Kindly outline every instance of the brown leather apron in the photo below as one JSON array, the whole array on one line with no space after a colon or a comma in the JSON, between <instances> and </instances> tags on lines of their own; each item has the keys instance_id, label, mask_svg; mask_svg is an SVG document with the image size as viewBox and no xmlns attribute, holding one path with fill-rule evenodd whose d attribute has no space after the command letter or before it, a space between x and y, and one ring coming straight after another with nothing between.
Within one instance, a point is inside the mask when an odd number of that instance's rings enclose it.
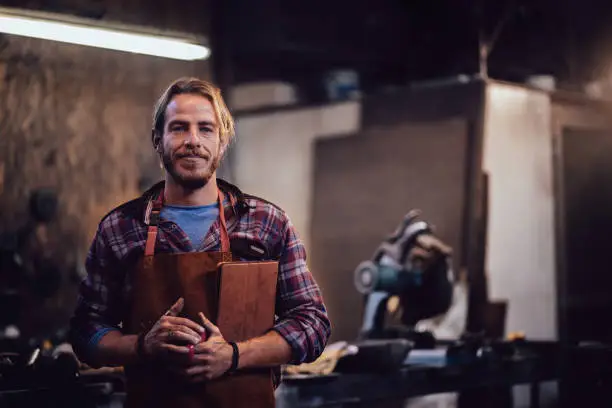
<instances>
[{"instance_id":1,"label":"brown leather apron","mask_svg":"<svg viewBox=\"0 0 612 408\"><path fill-rule=\"evenodd\" d=\"M157 234L157 225L163 202L163 190L158 198L150 202L148 235L144 255L134 271L132 278L132 303L125 320L127 333L138 333L149 330L160 317L182 296L185 301L181 315L201 324L197 313L202 312L211 321L216 322L219 300L219 263L232 261L229 238L226 226L222 193L218 191L221 251L159 254L153 255ZM139 363L125 367L127 382L126 408L176 407L181 408L230 408L252 407L267 408L274 407L274 397L270 370L250 375L235 374L204 383L190 384L168 371L161 361Z\"/></svg>"}]
</instances>

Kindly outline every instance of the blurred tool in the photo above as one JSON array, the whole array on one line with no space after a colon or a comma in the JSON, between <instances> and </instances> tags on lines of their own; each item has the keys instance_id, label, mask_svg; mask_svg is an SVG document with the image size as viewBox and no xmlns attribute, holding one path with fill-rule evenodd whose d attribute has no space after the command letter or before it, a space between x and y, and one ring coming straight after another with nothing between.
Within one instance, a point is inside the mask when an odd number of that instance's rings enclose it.
<instances>
[{"instance_id":1,"label":"blurred tool","mask_svg":"<svg viewBox=\"0 0 612 408\"><path fill-rule=\"evenodd\" d=\"M418 211L411 211L404 218L394 233L379 246L371 260L362 262L355 270L354 279L357 290L366 296L366 303L360 335L360 339L408 337L412 340L423 340L428 338L427 334L419 334L410 329L419 321L445 313L451 305L453 289L452 276L450 264L450 248L434 236L431 226L427 223L418 219L419 215ZM389 303L394 297L398 297L402 310L401 322L406 326L406 330L387 328L385 324Z\"/></svg>"}]
</instances>

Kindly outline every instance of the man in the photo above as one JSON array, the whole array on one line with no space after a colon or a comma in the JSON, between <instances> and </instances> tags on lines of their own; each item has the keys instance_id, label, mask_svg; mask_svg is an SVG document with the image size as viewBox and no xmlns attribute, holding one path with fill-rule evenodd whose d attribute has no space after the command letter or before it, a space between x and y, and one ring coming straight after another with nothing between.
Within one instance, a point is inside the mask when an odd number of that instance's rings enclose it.
<instances>
[{"instance_id":1,"label":"man","mask_svg":"<svg viewBox=\"0 0 612 408\"><path fill-rule=\"evenodd\" d=\"M79 358L93 367L136 364L139 360L155 361L177 374L187 383L213 380L235 370L311 362L321 354L330 335L330 324L320 291L307 267L305 250L286 214L270 202L243 193L236 187L216 177L216 170L234 134L234 123L218 89L210 83L194 78L182 78L171 84L158 101L153 118L152 142L165 171L165 179L140 197L113 210L101 221L86 262L88 275L82 284L77 308L71 322L72 343ZM279 261L275 313L277 318L272 329L261 336L234 345L224 340L223 333L201 313L198 321L179 316L184 305L184 299L178 299L150 328L139 333L125 333L126 315L133 295L145 290L131 286L133 274L138 273L142 259L168 253L184 255L212 253L234 251L234 241L249 240L256 253L265 253L265 258ZM234 259L247 256L234 253ZM201 333L206 333L208 338L204 341ZM156 202L160 213L155 213Z\"/></svg>"}]
</instances>

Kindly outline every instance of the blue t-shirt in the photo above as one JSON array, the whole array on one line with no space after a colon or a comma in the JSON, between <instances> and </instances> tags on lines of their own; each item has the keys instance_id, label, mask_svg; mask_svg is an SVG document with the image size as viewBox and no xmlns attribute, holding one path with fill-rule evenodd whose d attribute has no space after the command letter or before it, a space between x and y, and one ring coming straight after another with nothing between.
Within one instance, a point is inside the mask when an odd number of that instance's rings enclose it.
<instances>
[{"instance_id":1,"label":"blue t-shirt","mask_svg":"<svg viewBox=\"0 0 612 408\"><path fill-rule=\"evenodd\" d=\"M219 215L219 208L217 203L203 206L186 206L164 205L161 211L160 216L165 219L175 223L185 232L194 248L199 248L203 242L212 224Z\"/></svg>"}]
</instances>

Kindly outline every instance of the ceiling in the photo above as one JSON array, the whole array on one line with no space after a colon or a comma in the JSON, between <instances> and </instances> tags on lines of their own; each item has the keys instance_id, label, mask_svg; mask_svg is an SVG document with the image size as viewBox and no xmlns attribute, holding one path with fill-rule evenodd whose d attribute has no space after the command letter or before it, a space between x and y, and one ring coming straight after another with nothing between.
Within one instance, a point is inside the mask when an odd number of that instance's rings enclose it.
<instances>
[{"instance_id":1,"label":"ceiling","mask_svg":"<svg viewBox=\"0 0 612 408\"><path fill-rule=\"evenodd\" d=\"M171 30L205 35L209 32L210 2L206 0L176 2L172 0L0 0L0 6L64 14L102 21L109 21L117 23L145 26L162 30Z\"/></svg>"},{"instance_id":2,"label":"ceiling","mask_svg":"<svg viewBox=\"0 0 612 408\"><path fill-rule=\"evenodd\" d=\"M362 0L295 0L291 1L273 0L224 0L222 43L228 54L226 68L230 70L233 81L243 82L267 78L279 78L308 85L316 86L324 72L336 68L352 68L360 73L365 89L391 84L401 84L415 80L445 77L463 73L472 74L478 71L479 30L488 38L500 28L489 62L489 72L495 79L520 80L531 74L552 74L565 81L580 81L589 75L600 60L612 59L612 46L609 53L595 51L604 43L612 5L605 0L488 0L419 0L411 1L389 0L368 1Z\"/></svg>"},{"instance_id":3,"label":"ceiling","mask_svg":"<svg viewBox=\"0 0 612 408\"><path fill-rule=\"evenodd\" d=\"M216 79L225 85L271 79L286 80L297 84L315 97L322 92L322 77L328 71L337 68L355 69L359 74L362 85L366 90L388 85L404 84L411 81L478 72L479 31L487 38L500 28L489 62L489 73L494 78L520 81L531 74L552 74L569 84L583 81L612 60L612 43L608 39L612 4L607 0L310 0L216 0L175 2L171 0L0 0L0 5L64 13L96 19L153 26L157 28L191 32L211 36Z\"/></svg>"}]
</instances>

